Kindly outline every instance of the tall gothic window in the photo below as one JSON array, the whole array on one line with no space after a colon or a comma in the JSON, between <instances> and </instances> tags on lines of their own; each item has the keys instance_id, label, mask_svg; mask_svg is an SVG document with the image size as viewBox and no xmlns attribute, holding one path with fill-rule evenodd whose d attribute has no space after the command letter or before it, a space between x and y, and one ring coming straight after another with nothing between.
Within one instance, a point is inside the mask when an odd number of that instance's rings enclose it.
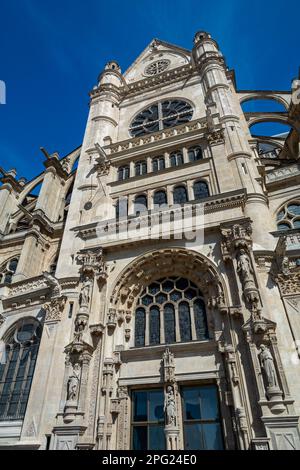
<instances>
[{"instance_id":1,"label":"tall gothic window","mask_svg":"<svg viewBox=\"0 0 300 470\"><path fill-rule=\"evenodd\" d=\"M12 282L12 278L16 271L18 263L18 258L14 258L9 260L2 266L0 273L0 284L4 283L8 283L8 284Z\"/></svg>"},{"instance_id":2,"label":"tall gothic window","mask_svg":"<svg viewBox=\"0 0 300 470\"><path fill-rule=\"evenodd\" d=\"M136 347L161 343L168 344L178 341L183 342L194 340L204 340L208 339L208 332L205 305L203 297L201 292L193 282L184 278L171 277L158 280L150 284L143 292L141 296L138 300L135 319L135 345Z\"/></svg>"},{"instance_id":3,"label":"tall gothic window","mask_svg":"<svg viewBox=\"0 0 300 470\"><path fill-rule=\"evenodd\" d=\"M118 172L118 180L120 181L128 179L130 175L130 169L128 165L121 167L119 167Z\"/></svg>"},{"instance_id":4,"label":"tall gothic window","mask_svg":"<svg viewBox=\"0 0 300 470\"><path fill-rule=\"evenodd\" d=\"M160 344L160 311L158 307L153 305L150 309L149 331L149 341L150 345Z\"/></svg>"},{"instance_id":5,"label":"tall gothic window","mask_svg":"<svg viewBox=\"0 0 300 470\"><path fill-rule=\"evenodd\" d=\"M183 155L181 151L177 151L170 154L170 165L171 167L175 167L178 166L183 165L184 160L183 159Z\"/></svg>"},{"instance_id":6,"label":"tall gothic window","mask_svg":"<svg viewBox=\"0 0 300 470\"><path fill-rule=\"evenodd\" d=\"M144 175L147 173L147 165L146 161L140 161L135 163L135 176L139 176Z\"/></svg>"},{"instance_id":7,"label":"tall gothic window","mask_svg":"<svg viewBox=\"0 0 300 470\"><path fill-rule=\"evenodd\" d=\"M165 160L164 156L160 156L152 159L152 171L155 172L160 171L164 169L165 169Z\"/></svg>"},{"instance_id":8,"label":"tall gothic window","mask_svg":"<svg viewBox=\"0 0 300 470\"><path fill-rule=\"evenodd\" d=\"M154 192L154 199L153 197L154 205L160 207L166 205L167 205L167 196L166 191L162 190L161 190Z\"/></svg>"},{"instance_id":9,"label":"tall gothic window","mask_svg":"<svg viewBox=\"0 0 300 470\"><path fill-rule=\"evenodd\" d=\"M185 123L191 120L193 113L192 105L182 100L166 100L155 104L154 104L140 112L133 120L129 129L130 132L133 137L138 137L150 133L165 129Z\"/></svg>"},{"instance_id":10,"label":"tall gothic window","mask_svg":"<svg viewBox=\"0 0 300 470\"><path fill-rule=\"evenodd\" d=\"M287 202L284 206L277 214L277 226L280 231L288 230L296 228L300 228L300 200L295 200L288 203Z\"/></svg>"},{"instance_id":11,"label":"tall gothic window","mask_svg":"<svg viewBox=\"0 0 300 470\"><path fill-rule=\"evenodd\" d=\"M144 195L139 195L135 198L134 205L134 212L137 216L141 213L147 210L147 197Z\"/></svg>"},{"instance_id":12,"label":"tall gothic window","mask_svg":"<svg viewBox=\"0 0 300 470\"><path fill-rule=\"evenodd\" d=\"M174 188L173 195L174 204L183 204L187 202L188 200L187 190L186 190L185 186L178 186Z\"/></svg>"},{"instance_id":13,"label":"tall gothic window","mask_svg":"<svg viewBox=\"0 0 300 470\"><path fill-rule=\"evenodd\" d=\"M0 364L0 420L16 420L24 418L36 361L40 342L42 328L39 322L31 318L26 318L17 323L15 327L5 342L6 343L5 352L5 361Z\"/></svg>"},{"instance_id":14,"label":"tall gothic window","mask_svg":"<svg viewBox=\"0 0 300 470\"><path fill-rule=\"evenodd\" d=\"M188 154L189 160L190 162L199 160L203 158L203 155L201 147L197 146L188 149Z\"/></svg>"},{"instance_id":15,"label":"tall gothic window","mask_svg":"<svg viewBox=\"0 0 300 470\"><path fill-rule=\"evenodd\" d=\"M209 196L209 191L208 184L204 181L198 181L194 183L193 188L194 193L194 197L196 200L199 199L205 198Z\"/></svg>"},{"instance_id":16,"label":"tall gothic window","mask_svg":"<svg viewBox=\"0 0 300 470\"><path fill-rule=\"evenodd\" d=\"M136 310L135 319L135 345L138 346L144 346L145 344L145 309L143 308L139 308Z\"/></svg>"}]
</instances>

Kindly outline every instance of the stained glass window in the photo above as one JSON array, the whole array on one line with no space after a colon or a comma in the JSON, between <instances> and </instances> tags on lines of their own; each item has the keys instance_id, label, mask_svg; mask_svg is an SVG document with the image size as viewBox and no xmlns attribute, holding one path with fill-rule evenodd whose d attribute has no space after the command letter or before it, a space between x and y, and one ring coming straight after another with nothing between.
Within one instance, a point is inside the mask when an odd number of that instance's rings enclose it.
<instances>
[{"instance_id":1,"label":"stained glass window","mask_svg":"<svg viewBox=\"0 0 300 470\"><path fill-rule=\"evenodd\" d=\"M140 161L135 164L135 176L139 176L144 175L147 173L147 165L146 161Z\"/></svg>"},{"instance_id":2,"label":"stained glass window","mask_svg":"<svg viewBox=\"0 0 300 470\"><path fill-rule=\"evenodd\" d=\"M189 341L192 339L191 334L191 324L190 311L189 304L186 302L181 302L179 305L179 319L180 333L181 341Z\"/></svg>"},{"instance_id":3,"label":"stained glass window","mask_svg":"<svg viewBox=\"0 0 300 470\"><path fill-rule=\"evenodd\" d=\"M183 186L178 186L174 188L173 195L174 204L183 204L187 202L188 200L187 191L185 187Z\"/></svg>"},{"instance_id":4,"label":"stained glass window","mask_svg":"<svg viewBox=\"0 0 300 470\"><path fill-rule=\"evenodd\" d=\"M154 104L140 112L133 120L129 129L130 132L133 137L138 137L153 132L169 128L190 121L193 115L193 110L190 104L181 100L165 100L165 101Z\"/></svg>"},{"instance_id":5,"label":"stained glass window","mask_svg":"<svg viewBox=\"0 0 300 470\"><path fill-rule=\"evenodd\" d=\"M154 206L156 206L160 207L164 205L167 205L167 195L165 191L161 190L160 191L156 191L154 194Z\"/></svg>"},{"instance_id":6,"label":"stained glass window","mask_svg":"<svg viewBox=\"0 0 300 470\"><path fill-rule=\"evenodd\" d=\"M207 183L203 181L196 181L193 186L194 194L194 198L197 199L205 198L209 196L209 191Z\"/></svg>"},{"instance_id":7,"label":"stained glass window","mask_svg":"<svg viewBox=\"0 0 300 470\"><path fill-rule=\"evenodd\" d=\"M161 334L161 327L163 328L165 343L168 344L176 342L176 328L180 332L177 341L208 340L208 332L204 299L200 290L191 280L175 276L156 280L144 289L138 301L136 324L137 336L141 337L140 328L146 328L146 318L148 318L149 330L149 343L146 345L157 344L162 341ZM142 339L136 346L145 345L145 331ZM196 336L192 339L192 321L195 326L194 334ZM163 319L163 325L160 324L161 314ZM175 324L178 318L179 324Z\"/></svg>"},{"instance_id":8,"label":"stained glass window","mask_svg":"<svg viewBox=\"0 0 300 470\"><path fill-rule=\"evenodd\" d=\"M170 165L171 167L175 167L178 166L183 165L184 160L183 159L183 155L179 150L178 152L174 152L170 154Z\"/></svg>"},{"instance_id":9,"label":"stained glass window","mask_svg":"<svg viewBox=\"0 0 300 470\"><path fill-rule=\"evenodd\" d=\"M141 308L136 309L135 318L135 346L144 346L145 344L145 309Z\"/></svg>"},{"instance_id":10,"label":"stained glass window","mask_svg":"<svg viewBox=\"0 0 300 470\"><path fill-rule=\"evenodd\" d=\"M153 305L150 309L150 313L149 332L149 344L152 345L159 344L160 342L160 312L158 307L154 306Z\"/></svg>"},{"instance_id":11,"label":"stained glass window","mask_svg":"<svg viewBox=\"0 0 300 470\"><path fill-rule=\"evenodd\" d=\"M277 224L278 230L282 231L291 229L300 228L300 200L296 200L291 202L285 204L285 205L277 214Z\"/></svg>"},{"instance_id":12,"label":"stained glass window","mask_svg":"<svg viewBox=\"0 0 300 470\"><path fill-rule=\"evenodd\" d=\"M119 167L118 172L118 180L120 181L128 179L130 175L130 170L129 166L125 166L123 167Z\"/></svg>"},{"instance_id":13,"label":"stained glass window","mask_svg":"<svg viewBox=\"0 0 300 470\"><path fill-rule=\"evenodd\" d=\"M165 169L165 160L163 156L159 156L161 157L156 157L152 159L152 171L155 172L160 171L164 169Z\"/></svg>"},{"instance_id":14,"label":"stained glass window","mask_svg":"<svg viewBox=\"0 0 300 470\"><path fill-rule=\"evenodd\" d=\"M8 284L12 282L12 278L16 271L18 263L18 258L13 258L5 263L2 267L0 271L0 284L4 283L8 283Z\"/></svg>"},{"instance_id":15,"label":"stained glass window","mask_svg":"<svg viewBox=\"0 0 300 470\"><path fill-rule=\"evenodd\" d=\"M24 418L36 361L40 342L42 328L39 322L33 319L27 319L20 320L15 327L6 342L6 361L0 364L0 420L18 420Z\"/></svg>"},{"instance_id":16,"label":"stained glass window","mask_svg":"<svg viewBox=\"0 0 300 470\"><path fill-rule=\"evenodd\" d=\"M199 160L203 158L202 150L201 147L197 146L198 147L193 147L188 149L188 153L189 159L190 162Z\"/></svg>"},{"instance_id":17,"label":"stained glass window","mask_svg":"<svg viewBox=\"0 0 300 470\"><path fill-rule=\"evenodd\" d=\"M175 310L173 305L171 304L166 304L164 308L164 322L165 338L165 342L166 344L173 343L176 341L175 328Z\"/></svg>"},{"instance_id":18,"label":"stained glass window","mask_svg":"<svg viewBox=\"0 0 300 470\"><path fill-rule=\"evenodd\" d=\"M209 338L208 337L208 332L206 318L205 308L204 301L201 299L196 299L194 302L194 311L195 327L196 331L197 339L201 340Z\"/></svg>"}]
</instances>

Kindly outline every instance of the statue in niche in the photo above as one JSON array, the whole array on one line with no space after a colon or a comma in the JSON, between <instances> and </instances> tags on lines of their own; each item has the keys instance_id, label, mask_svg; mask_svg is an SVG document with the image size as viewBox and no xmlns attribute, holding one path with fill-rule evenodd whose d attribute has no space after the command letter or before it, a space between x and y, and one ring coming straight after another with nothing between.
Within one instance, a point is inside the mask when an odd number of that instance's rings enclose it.
<instances>
[{"instance_id":1,"label":"statue in niche","mask_svg":"<svg viewBox=\"0 0 300 470\"><path fill-rule=\"evenodd\" d=\"M166 390L165 405L165 411L166 425L170 425L175 426L176 424L176 410L175 399L174 388L170 385L168 385Z\"/></svg>"},{"instance_id":2,"label":"statue in niche","mask_svg":"<svg viewBox=\"0 0 300 470\"><path fill-rule=\"evenodd\" d=\"M81 370L80 365L79 363L75 363L73 367L73 371L69 377L67 387L67 400L70 401L76 401L78 397L79 386L80 380L80 374Z\"/></svg>"},{"instance_id":3,"label":"statue in niche","mask_svg":"<svg viewBox=\"0 0 300 470\"><path fill-rule=\"evenodd\" d=\"M81 290L79 299L80 307L88 307L90 299L90 292L92 283L91 279L87 276L86 276L83 282L83 285Z\"/></svg>"},{"instance_id":4,"label":"statue in niche","mask_svg":"<svg viewBox=\"0 0 300 470\"><path fill-rule=\"evenodd\" d=\"M259 355L261 364L261 368L264 370L267 386L267 388L278 387L278 385L277 376L272 355L270 351L266 346L262 344L260 347L260 351L261 351Z\"/></svg>"},{"instance_id":5,"label":"statue in niche","mask_svg":"<svg viewBox=\"0 0 300 470\"><path fill-rule=\"evenodd\" d=\"M241 249L238 255L237 266L237 271L241 278L243 285L246 281L251 280L252 274L251 263L249 257L244 249Z\"/></svg>"}]
</instances>

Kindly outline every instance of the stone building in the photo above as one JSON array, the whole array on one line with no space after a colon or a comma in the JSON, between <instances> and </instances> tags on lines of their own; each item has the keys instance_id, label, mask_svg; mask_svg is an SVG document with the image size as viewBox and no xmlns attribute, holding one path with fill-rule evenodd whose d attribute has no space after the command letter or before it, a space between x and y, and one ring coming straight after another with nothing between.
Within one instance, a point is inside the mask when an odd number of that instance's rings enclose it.
<instances>
[{"instance_id":1,"label":"stone building","mask_svg":"<svg viewBox=\"0 0 300 470\"><path fill-rule=\"evenodd\" d=\"M192 51L154 39L123 75L116 61L108 62L90 94L90 107L83 145L62 158L43 149L45 170L31 181L16 177L16 170L2 171L0 194L0 294L1 298L0 445L2 449L261 449L300 449L299 429L300 399L300 243L299 138L300 126L299 81L294 80L291 91L238 90L233 70L229 70L215 40L207 32L197 32ZM268 120L290 125L288 136L251 136L250 126ZM256 99L275 100L283 107L279 112L245 112L241 103Z\"/></svg>"}]
</instances>

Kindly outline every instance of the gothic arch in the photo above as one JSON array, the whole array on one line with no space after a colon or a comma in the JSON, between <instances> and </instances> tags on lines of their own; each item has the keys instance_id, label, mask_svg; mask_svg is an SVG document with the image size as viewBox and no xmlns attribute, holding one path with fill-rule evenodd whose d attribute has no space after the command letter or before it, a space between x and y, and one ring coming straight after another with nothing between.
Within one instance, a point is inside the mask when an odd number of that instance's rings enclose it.
<instances>
[{"instance_id":1,"label":"gothic arch","mask_svg":"<svg viewBox=\"0 0 300 470\"><path fill-rule=\"evenodd\" d=\"M240 100L240 104L242 104L246 102L258 100L269 100L274 101L282 105L285 109L287 111L289 107L289 101L286 100L281 96L277 94L274 94L266 92L267 93L256 93L258 94L253 93L243 96Z\"/></svg>"},{"instance_id":2,"label":"gothic arch","mask_svg":"<svg viewBox=\"0 0 300 470\"><path fill-rule=\"evenodd\" d=\"M298 135L300 132L300 127L296 125L296 123L290 120L287 114L283 113L245 113L249 129L256 124L270 122L274 122L282 124L289 126L298 132Z\"/></svg>"},{"instance_id":3,"label":"gothic arch","mask_svg":"<svg viewBox=\"0 0 300 470\"><path fill-rule=\"evenodd\" d=\"M114 309L125 312L130 315L132 314L139 296L144 288L157 279L169 276L176 275L188 278L196 284L205 296L210 307L218 307L223 311L228 304L228 297L224 280L214 264L207 258L203 255L195 251L182 248L169 248L160 250L151 251L136 259L120 273L114 285L110 300L110 306Z\"/></svg>"}]
</instances>

